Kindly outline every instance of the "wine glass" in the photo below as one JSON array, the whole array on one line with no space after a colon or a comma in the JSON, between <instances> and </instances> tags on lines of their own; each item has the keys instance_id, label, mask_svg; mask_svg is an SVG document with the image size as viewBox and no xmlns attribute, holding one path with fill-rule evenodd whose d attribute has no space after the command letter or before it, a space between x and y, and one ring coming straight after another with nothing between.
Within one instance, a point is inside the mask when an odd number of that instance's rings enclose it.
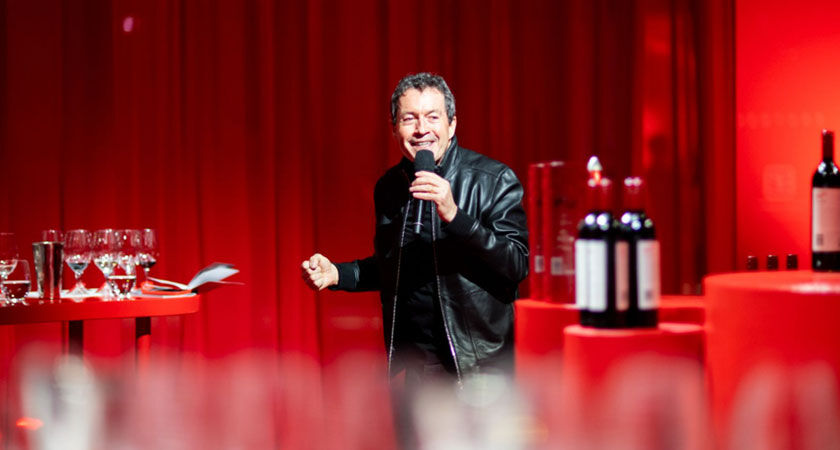
<instances>
[{"instance_id":1,"label":"wine glass","mask_svg":"<svg viewBox=\"0 0 840 450\"><path fill-rule=\"evenodd\" d=\"M115 295L117 300L124 300L131 299L131 291L135 285L136 277L136 266L133 258L126 258L119 262L107 279L111 292Z\"/></svg>"},{"instance_id":2,"label":"wine glass","mask_svg":"<svg viewBox=\"0 0 840 450\"><path fill-rule=\"evenodd\" d=\"M0 235L0 282L1 284L14 269L17 263L19 257L17 244L14 233L2 232ZM5 301L7 298L5 294L5 289L0 290L3 294L1 300Z\"/></svg>"},{"instance_id":3,"label":"wine glass","mask_svg":"<svg viewBox=\"0 0 840 450\"><path fill-rule=\"evenodd\" d=\"M118 236L116 231L112 229L102 229L95 232L93 238L93 259L96 266L102 273L106 280L105 284L99 292L106 298L111 298L108 280L118 263L118 255L119 251L118 244Z\"/></svg>"},{"instance_id":4,"label":"wine glass","mask_svg":"<svg viewBox=\"0 0 840 450\"><path fill-rule=\"evenodd\" d=\"M137 265L138 252L141 244L141 236L140 231L133 229L116 230L118 255L118 264L123 265L130 263Z\"/></svg>"},{"instance_id":5,"label":"wine glass","mask_svg":"<svg viewBox=\"0 0 840 450\"><path fill-rule=\"evenodd\" d=\"M41 234L41 240L45 242L57 242L64 243L64 236L61 230L53 229L49 229L47 230L43 230Z\"/></svg>"},{"instance_id":6,"label":"wine glass","mask_svg":"<svg viewBox=\"0 0 840 450\"><path fill-rule=\"evenodd\" d=\"M25 304L25 298L30 289L31 280L29 266L28 260L18 259L13 270L2 279L2 289L7 299L7 305Z\"/></svg>"},{"instance_id":7,"label":"wine glass","mask_svg":"<svg viewBox=\"0 0 840 450\"><path fill-rule=\"evenodd\" d=\"M140 246L137 254L138 264L143 268L146 279L148 279L150 269L155 265L159 255L158 240L154 229L147 228L140 231Z\"/></svg>"},{"instance_id":8,"label":"wine glass","mask_svg":"<svg viewBox=\"0 0 840 450\"><path fill-rule=\"evenodd\" d=\"M80 229L68 231L65 236L64 257L66 263L74 273L75 277L75 285L70 294L72 296L83 296L89 294L81 279L83 273L91 261L93 254L91 233L86 230Z\"/></svg>"},{"instance_id":9,"label":"wine glass","mask_svg":"<svg viewBox=\"0 0 840 450\"><path fill-rule=\"evenodd\" d=\"M138 253L141 243L141 235L140 231L133 229L116 230L117 242L117 266L114 271L108 278L111 284L112 292L116 294L118 299L130 299L130 291L134 286L136 279L136 268L138 257Z\"/></svg>"}]
</instances>

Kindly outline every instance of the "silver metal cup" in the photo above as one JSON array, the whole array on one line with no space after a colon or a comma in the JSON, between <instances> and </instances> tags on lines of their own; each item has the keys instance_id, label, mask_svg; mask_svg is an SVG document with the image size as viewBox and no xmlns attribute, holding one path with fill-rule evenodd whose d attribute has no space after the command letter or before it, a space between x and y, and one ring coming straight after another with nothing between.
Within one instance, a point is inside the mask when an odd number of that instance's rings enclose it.
<instances>
[{"instance_id":1,"label":"silver metal cup","mask_svg":"<svg viewBox=\"0 0 840 450\"><path fill-rule=\"evenodd\" d=\"M59 242L43 241L43 242L33 242L33 252L35 271L37 275L37 281L38 295L42 300L51 301L56 301L60 299L62 271L63 267L63 244Z\"/></svg>"}]
</instances>

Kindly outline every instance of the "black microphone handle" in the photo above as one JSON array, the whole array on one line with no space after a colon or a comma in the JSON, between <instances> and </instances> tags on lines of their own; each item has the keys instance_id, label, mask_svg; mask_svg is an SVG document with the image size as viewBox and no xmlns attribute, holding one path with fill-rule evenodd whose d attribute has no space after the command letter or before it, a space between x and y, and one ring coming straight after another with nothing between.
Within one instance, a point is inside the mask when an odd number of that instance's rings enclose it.
<instances>
[{"instance_id":1,"label":"black microphone handle","mask_svg":"<svg viewBox=\"0 0 840 450\"><path fill-rule=\"evenodd\" d=\"M417 199L416 203L416 207L415 222L413 223L414 233L416 234L420 234L422 227L422 214L425 201Z\"/></svg>"},{"instance_id":2,"label":"black microphone handle","mask_svg":"<svg viewBox=\"0 0 840 450\"><path fill-rule=\"evenodd\" d=\"M435 161L433 152L429 150L421 150L416 153L414 160L414 166L415 172L424 171L435 172ZM417 200L416 212L414 226L414 230L415 234L419 234L422 228L422 214L425 202L422 200Z\"/></svg>"}]
</instances>

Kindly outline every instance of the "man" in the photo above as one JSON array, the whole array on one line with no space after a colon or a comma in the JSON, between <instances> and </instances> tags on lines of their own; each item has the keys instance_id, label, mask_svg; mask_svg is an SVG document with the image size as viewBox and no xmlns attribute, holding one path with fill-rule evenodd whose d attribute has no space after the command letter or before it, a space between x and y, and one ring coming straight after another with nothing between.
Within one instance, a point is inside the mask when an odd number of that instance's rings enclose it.
<instances>
[{"instance_id":1,"label":"man","mask_svg":"<svg viewBox=\"0 0 840 450\"><path fill-rule=\"evenodd\" d=\"M425 73L406 76L398 84L391 98L391 118L394 136L404 158L378 180L374 192L376 223L373 257L334 265L322 254L315 254L302 263L303 278L315 291L327 288L351 291L380 290L389 370L394 375L405 369L407 379L421 381L447 374L453 374L459 382L464 375L493 369L510 370L513 356L513 303L517 294L517 285L526 277L528 269L527 228L522 204L523 189L513 171L503 164L459 146L455 134L457 122L454 97L442 77ZM415 171L413 165L416 153L427 149L434 154L435 171ZM417 201L427 205L420 214L421 230L418 235L410 224L417 220Z\"/></svg>"}]
</instances>

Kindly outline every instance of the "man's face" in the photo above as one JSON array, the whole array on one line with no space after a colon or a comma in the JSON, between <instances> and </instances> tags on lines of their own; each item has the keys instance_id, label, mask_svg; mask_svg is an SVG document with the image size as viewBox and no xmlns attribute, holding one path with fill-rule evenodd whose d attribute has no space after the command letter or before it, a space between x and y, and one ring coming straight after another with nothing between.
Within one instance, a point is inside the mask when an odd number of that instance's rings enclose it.
<instances>
[{"instance_id":1,"label":"man's face","mask_svg":"<svg viewBox=\"0 0 840 450\"><path fill-rule=\"evenodd\" d=\"M427 88L422 91L415 89L409 89L399 98L396 120L394 127L394 135L404 156L413 161L417 152L421 150L432 150L436 162L440 161L449 145L451 138L455 135L456 123L456 116L449 122L446 113L444 96L440 91L434 88Z\"/></svg>"}]
</instances>

